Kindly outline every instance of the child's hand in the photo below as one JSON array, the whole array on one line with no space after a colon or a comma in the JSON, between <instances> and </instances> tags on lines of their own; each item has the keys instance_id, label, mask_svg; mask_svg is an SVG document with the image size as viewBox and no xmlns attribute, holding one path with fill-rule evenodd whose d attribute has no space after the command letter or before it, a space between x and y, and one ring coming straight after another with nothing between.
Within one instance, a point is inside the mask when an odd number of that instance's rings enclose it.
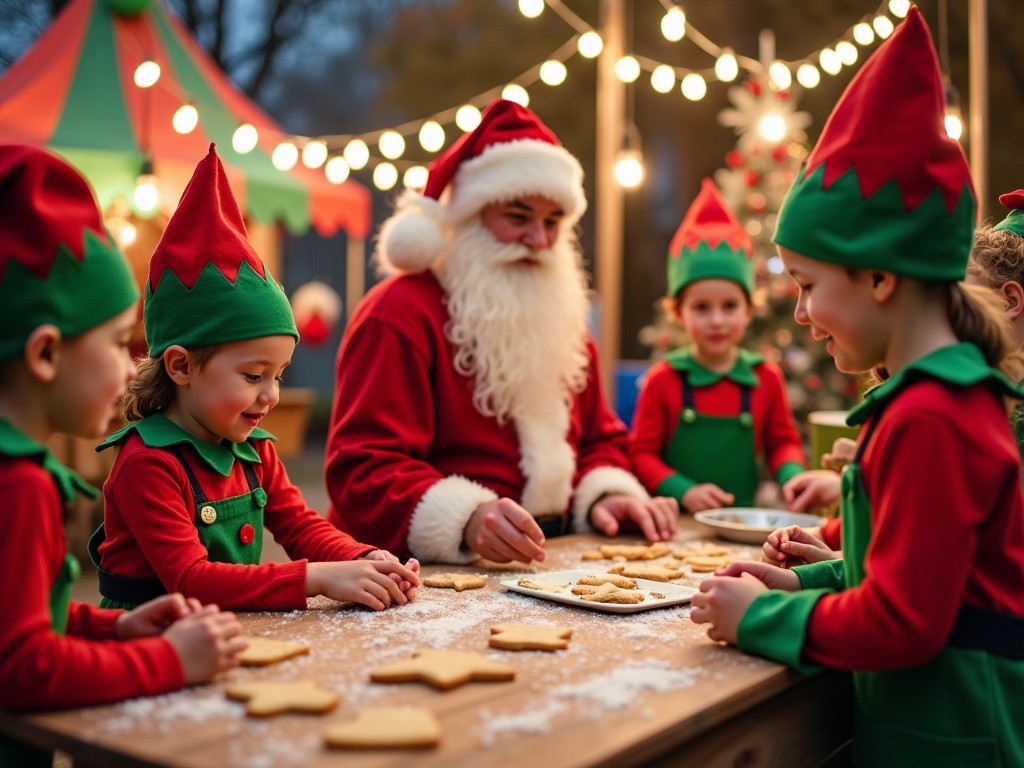
<instances>
[{"instance_id":1,"label":"child's hand","mask_svg":"<svg viewBox=\"0 0 1024 768\"><path fill-rule=\"evenodd\" d=\"M770 534L763 545L762 562L785 568L837 558L837 554L822 541L807 530L797 525L793 525L777 529Z\"/></svg>"},{"instance_id":2,"label":"child's hand","mask_svg":"<svg viewBox=\"0 0 1024 768\"><path fill-rule=\"evenodd\" d=\"M831 470L810 470L797 475L784 484L781 490L783 498L789 510L796 512L806 512L813 509L834 507L840 500L840 476Z\"/></svg>"},{"instance_id":3,"label":"child's hand","mask_svg":"<svg viewBox=\"0 0 1024 768\"><path fill-rule=\"evenodd\" d=\"M307 564L306 595L323 595L335 600L361 603L375 610L382 610L393 604L405 604L409 599L400 587L400 581L407 581L412 587L420 584L417 572L395 560L386 558L381 560L371 560L365 559L341 562L317 562ZM393 579L394 574L398 576L398 580Z\"/></svg>"},{"instance_id":4,"label":"child's hand","mask_svg":"<svg viewBox=\"0 0 1024 768\"><path fill-rule=\"evenodd\" d=\"M735 499L734 495L725 491L712 483L693 485L682 497L682 503L685 509L692 513L710 509L716 509L733 504Z\"/></svg>"},{"instance_id":5,"label":"child's hand","mask_svg":"<svg viewBox=\"0 0 1024 768\"><path fill-rule=\"evenodd\" d=\"M772 566L762 562L742 560L733 562L713 572L715 577L738 577L742 575L749 575L763 583L766 588L785 591L797 591L802 588L799 578L793 571Z\"/></svg>"},{"instance_id":6,"label":"child's hand","mask_svg":"<svg viewBox=\"0 0 1024 768\"><path fill-rule=\"evenodd\" d=\"M821 464L823 468L833 470L838 472L847 464L853 461L856 454L857 445L856 441L846 438L837 438L834 442L831 451L823 454L821 458Z\"/></svg>"},{"instance_id":7,"label":"child's hand","mask_svg":"<svg viewBox=\"0 0 1024 768\"><path fill-rule=\"evenodd\" d=\"M242 634L242 629L233 613L220 611L216 605L205 605L174 622L163 635L175 650L182 665L186 684L205 682L213 678L216 674L238 666L237 656L248 646Z\"/></svg>"},{"instance_id":8,"label":"child's hand","mask_svg":"<svg viewBox=\"0 0 1024 768\"><path fill-rule=\"evenodd\" d=\"M404 579L397 573L388 574L399 586L403 593L405 593L409 600L413 599L416 591L415 587L419 584L418 580L414 583ZM359 558L369 560L400 562L398 558L387 550L374 550ZM405 565L418 576L420 567L419 562L414 558L410 558Z\"/></svg>"},{"instance_id":9,"label":"child's hand","mask_svg":"<svg viewBox=\"0 0 1024 768\"><path fill-rule=\"evenodd\" d=\"M699 592L693 596L690 617L695 624L709 624L708 637L712 640L737 644L737 629L741 619L756 597L767 590L765 584L748 572L738 577L713 576L702 581Z\"/></svg>"},{"instance_id":10,"label":"child's hand","mask_svg":"<svg viewBox=\"0 0 1024 768\"><path fill-rule=\"evenodd\" d=\"M115 625L115 637L120 640L127 640L155 636L161 634L176 621L200 609L201 603L194 598L185 599L179 592L160 596L124 613L117 618Z\"/></svg>"}]
</instances>

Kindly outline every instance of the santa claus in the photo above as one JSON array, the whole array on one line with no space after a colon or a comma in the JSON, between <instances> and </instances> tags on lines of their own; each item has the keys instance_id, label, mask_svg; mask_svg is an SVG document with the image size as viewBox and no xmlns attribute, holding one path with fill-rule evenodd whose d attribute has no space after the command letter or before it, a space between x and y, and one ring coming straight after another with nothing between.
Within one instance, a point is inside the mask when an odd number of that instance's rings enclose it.
<instances>
[{"instance_id":1,"label":"santa claus","mask_svg":"<svg viewBox=\"0 0 1024 768\"><path fill-rule=\"evenodd\" d=\"M423 193L406 192L380 233L376 258L389 277L369 292L351 319L337 356L337 382L327 454L326 481L331 501L330 520L358 538L407 557L458 563L482 556L498 562L544 560L544 537L593 528L612 536L626 523L652 541L671 538L679 511L674 499L651 499L629 469L625 427L608 407L601 389L595 346L586 329L587 285L573 229L586 208L580 164L532 112L504 99L488 106L479 125L434 162Z\"/></svg>"}]
</instances>

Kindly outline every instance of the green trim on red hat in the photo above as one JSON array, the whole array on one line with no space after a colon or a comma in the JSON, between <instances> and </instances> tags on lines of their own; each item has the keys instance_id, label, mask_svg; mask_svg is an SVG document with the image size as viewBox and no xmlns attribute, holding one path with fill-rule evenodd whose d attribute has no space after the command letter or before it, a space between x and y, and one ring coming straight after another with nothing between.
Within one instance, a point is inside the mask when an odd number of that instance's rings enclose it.
<instances>
[{"instance_id":1,"label":"green trim on red hat","mask_svg":"<svg viewBox=\"0 0 1024 768\"><path fill-rule=\"evenodd\" d=\"M942 192L937 186L914 210L908 210L896 180L890 180L869 197L863 198L857 172L852 168L826 189L823 182L825 169L822 164L807 178L803 169L788 193L780 212L774 240L777 244L808 257L850 268L881 270L924 280L954 281L964 279L974 231L975 201L969 184L964 183L954 211L948 211Z\"/></svg>"},{"instance_id":2,"label":"green trim on red hat","mask_svg":"<svg viewBox=\"0 0 1024 768\"><path fill-rule=\"evenodd\" d=\"M999 195L999 202L1012 210L1001 222L993 226L993 231L1008 231L1016 235L1024 237L1024 190L1017 190Z\"/></svg>"},{"instance_id":3,"label":"green trim on red hat","mask_svg":"<svg viewBox=\"0 0 1024 768\"><path fill-rule=\"evenodd\" d=\"M670 256L668 260L668 277L669 295L674 297L691 283L705 279L721 279L730 280L739 284L750 299L754 289L754 269L752 261L741 251L734 250L724 241L713 249L703 241L693 250L683 248L679 257Z\"/></svg>"},{"instance_id":4,"label":"green trim on red hat","mask_svg":"<svg viewBox=\"0 0 1024 768\"><path fill-rule=\"evenodd\" d=\"M41 325L51 324L57 327L65 338L73 338L109 320L131 306L139 297L137 285L127 262L111 238L106 244L89 228L83 226L84 242L82 259L76 258L65 244L60 244L47 276L41 277L18 260L9 260L0 279L0 324L3 329L0 339L0 361L21 356L29 335Z\"/></svg>"},{"instance_id":5,"label":"green trim on red hat","mask_svg":"<svg viewBox=\"0 0 1024 768\"><path fill-rule=\"evenodd\" d=\"M147 283L144 316L150 357L159 357L169 346L177 344L189 349L275 335L288 335L299 338L291 308L282 288L266 270L266 278L257 273L247 261L242 261L233 282L211 261L205 266L191 289L187 288L170 268L165 270L154 291Z\"/></svg>"}]
</instances>

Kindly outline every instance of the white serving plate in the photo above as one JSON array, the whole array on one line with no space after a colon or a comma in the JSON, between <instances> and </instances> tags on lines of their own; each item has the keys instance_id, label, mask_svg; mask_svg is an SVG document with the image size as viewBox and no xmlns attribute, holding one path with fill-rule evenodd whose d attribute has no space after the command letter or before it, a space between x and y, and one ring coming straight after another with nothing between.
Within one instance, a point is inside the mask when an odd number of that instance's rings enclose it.
<instances>
[{"instance_id":1,"label":"white serving plate","mask_svg":"<svg viewBox=\"0 0 1024 768\"><path fill-rule=\"evenodd\" d=\"M762 508L729 507L719 509L702 511L694 514L694 519L719 537L733 541L752 544L762 544L770 533L778 528L790 525L798 525L802 527L813 527L822 525L826 519L816 515L790 512L785 510Z\"/></svg>"},{"instance_id":2,"label":"white serving plate","mask_svg":"<svg viewBox=\"0 0 1024 768\"><path fill-rule=\"evenodd\" d=\"M576 607L614 613L632 613L676 605L688 604L692 596L697 590L688 586L645 579L635 579L638 591L644 592L645 599L639 603L627 604L600 603L582 600L580 596L571 594L571 587L577 583L580 578L592 575L603 575L608 572L599 568L583 570L522 574L513 579L504 580L499 583L511 591ZM551 592L523 587L518 584L519 578L528 578L535 581L551 583L565 588L564 592ZM664 598L655 598L650 595L651 591L666 595Z\"/></svg>"}]
</instances>

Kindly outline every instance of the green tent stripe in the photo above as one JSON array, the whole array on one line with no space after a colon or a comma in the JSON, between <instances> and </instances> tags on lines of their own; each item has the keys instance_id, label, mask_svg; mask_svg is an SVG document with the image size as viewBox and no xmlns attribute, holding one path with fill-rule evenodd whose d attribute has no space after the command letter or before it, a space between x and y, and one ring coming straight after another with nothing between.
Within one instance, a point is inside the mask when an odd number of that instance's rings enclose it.
<instances>
[{"instance_id":1,"label":"green tent stripe","mask_svg":"<svg viewBox=\"0 0 1024 768\"><path fill-rule=\"evenodd\" d=\"M113 23L109 17L111 12L105 0L97 0L97 6L91 15L75 73L56 129L49 142L52 147L71 146L124 151L125 147L138 147L122 93L119 67L116 59Z\"/></svg>"},{"instance_id":2,"label":"green tent stripe","mask_svg":"<svg viewBox=\"0 0 1024 768\"><path fill-rule=\"evenodd\" d=\"M117 150L91 150L78 147L50 146L51 150L63 157L85 177L96 193L101 210L106 210L116 198L120 197L127 201L131 201L139 168L139 160L136 156Z\"/></svg>"},{"instance_id":3,"label":"green tent stripe","mask_svg":"<svg viewBox=\"0 0 1024 768\"><path fill-rule=\"evenodd\" d=\"M258 148L247 154L236 153L229 140L240 122L220 101L185 50L180 46L162 11L154 7L153 17L159 35L181 85L196 103L204 130L210 138L223 137L218 145L218 152L223 160L243 171L246 177L246 214L260 221L282 220L292 232L302 232L310 221L308 192L298 180L274 168L269 157Z\"/></svg>"}]
</instances>

